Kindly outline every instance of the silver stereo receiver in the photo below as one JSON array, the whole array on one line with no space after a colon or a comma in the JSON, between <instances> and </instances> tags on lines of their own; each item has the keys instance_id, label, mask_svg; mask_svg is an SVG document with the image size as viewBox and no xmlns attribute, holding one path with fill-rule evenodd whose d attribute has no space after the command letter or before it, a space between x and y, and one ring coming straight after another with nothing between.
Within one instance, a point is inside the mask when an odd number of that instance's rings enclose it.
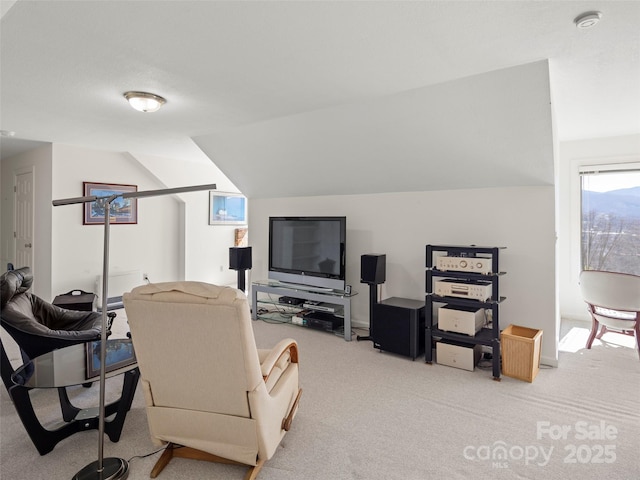
<instances>
[{"instance_id":1,"label":"silver stereo receiver","mask_svg":"<svg viewBox=\"0 0 640 480\"><path fill-rule=\"evenodd\" d=\"M490 299L492 295L492 286L491 282L480 281L474 282L450 279L445 279L434 282L434 293L439 296L449 296L474 299L484 301Z\"/></svg>"},{"instance_id":2,"label":"silver stereo receiver","mask_svg":"<svg viewBox=\"0 0 640 480\"><path fill-rule=\"evenodd\" d=\"M471 272L483 274L490 274L492 269L492 258L476 257L466 257L444 256L439 256L436 260L436 269L444 271L454 271Z\"/></svg>"}]
</instances>

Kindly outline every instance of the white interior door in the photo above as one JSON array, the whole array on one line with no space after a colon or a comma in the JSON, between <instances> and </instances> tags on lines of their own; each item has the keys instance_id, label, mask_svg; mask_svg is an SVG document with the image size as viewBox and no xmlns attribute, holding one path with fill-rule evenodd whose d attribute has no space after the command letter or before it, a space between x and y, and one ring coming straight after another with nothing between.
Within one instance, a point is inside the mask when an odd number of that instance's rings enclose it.
<instances>
[{"instance_id":1,"label":"white interior door","mask_svg":"<svg viewBox=\"0 0 640 480\"><path fill-rule=\"evenodd\" d=\"M34 262L33 236L34 228L34 175L32 170L16 173L14 190L15 194L15 199L14 203L15 207L14 217L15 221L14 237L16 269L26 266L33 268Z\"/></svg>"}]
</instances>

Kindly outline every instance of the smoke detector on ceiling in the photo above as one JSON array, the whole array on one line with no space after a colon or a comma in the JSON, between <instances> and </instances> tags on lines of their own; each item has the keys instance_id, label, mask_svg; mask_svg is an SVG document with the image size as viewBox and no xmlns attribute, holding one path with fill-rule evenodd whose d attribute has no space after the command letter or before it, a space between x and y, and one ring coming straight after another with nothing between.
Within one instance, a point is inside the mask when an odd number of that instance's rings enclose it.
<instances>
[{"instance_id":1,"label":"smoke detector on ceiling","mask_svg":"<svg viewBox=\"0 0 640 480\"><path fill-rule=\"evenodd\" d=\"M598 11L594 11L590 12L587 12L580 15L574 19L574 23L578 29L587 29L592 27L596 25L600 21L602 14Z\"/></svg>"}]
</instances>

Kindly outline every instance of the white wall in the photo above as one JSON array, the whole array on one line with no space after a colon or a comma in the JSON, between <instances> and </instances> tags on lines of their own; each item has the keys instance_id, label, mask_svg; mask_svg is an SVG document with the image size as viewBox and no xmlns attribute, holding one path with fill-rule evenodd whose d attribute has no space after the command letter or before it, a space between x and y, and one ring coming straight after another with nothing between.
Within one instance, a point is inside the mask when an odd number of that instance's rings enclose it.
<instances>
[{"instance_id":1,"label":"white wall","mask_svg":"<svg viewBox=\"0 0 640 480\"><path fill-rule=\"evenodd\" d=\"M114 273L135 270L140 271L140 284L144 283L141 275L146 272L152 281L178 280L179 211L176 199L168 197L138 199L138 223L131 225L112 225L110 229L110 271ZM79 288L95 292L94 282L97 275L102 273L104 228L100 225L83 225L83 205L54 206L52 216L52 248L51 261L53 273L52 295ZM83 196L83 181L93 182L137 185L139 191L163 188L140 165L120 153L93 150L56 144L53 148L52 200Z\"/></svg>"},{"instance_id":2,"label":"white wall","mask_svg":"<svg viewBox=\"0 0 640 480\"><path fill-rule=\"evenodd\" d=\"M182 213L186 230L182 240L184 244L181 250L184 254L181 260L184 271L182 276L186 279L235 286L237 281L237 273L229 269L229 250L234 244L236 226L209 225L209 191L204 191L178 195L184 206ZM212 162L201 163L184 161L180 163L180 168L176 168L176 162L171 159L137 154L133 156L163 187L170 188L210 184L216 184L216 192L238 192L237 188L228 179Z\"/></svg>"},{"instance_id":3,"label":"white wall","mask_svg":"<svg viewBox=\"0 0 640 480\"><path fill-rule=\"evenodd\" d=\"M560 308L562 317L589 321L589 317L580 294L578 280L580 269L580 187L578 168L583 165L640 162L640 135L623 136L567 142L560 143L558 186L559 196L558 200L560 225L559 234L559 252Z\"/></svg>"},{"instance_id":4,"label":"white wall","mask_svg":"<svg viewBox=\"0 0 640 480\"><path fill-rule=\"evenodd\" d=\"M369 325L368 286L360 283L360 256L369 253L384 253L387 257L387 278L381 289L381 299L394 296L415 299L425 299L425 244L507 246L501 253L501 269L507 272L500 282L501 294L507 297L501 308L501 328L511 323L544 330L542 353L544 364L557 365L557 354L555 276L555 239L554 186L544 187L518 187L363 195L254 199L249 204L249 226L253 251L252 280L263 280L267 278L268 217L278 215L345 215L347 219L347 283L360 293L352 301L353 323Z\"/></svg>"}]
</instances>

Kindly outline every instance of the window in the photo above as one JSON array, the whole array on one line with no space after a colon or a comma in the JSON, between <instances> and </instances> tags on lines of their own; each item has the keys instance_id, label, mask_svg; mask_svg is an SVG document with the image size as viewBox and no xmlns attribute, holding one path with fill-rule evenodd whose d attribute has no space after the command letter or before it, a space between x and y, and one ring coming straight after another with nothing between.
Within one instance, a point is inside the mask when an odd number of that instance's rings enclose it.
<instances>
[{"instance_id":1,"label":"window","mask_svg":"<svg viewBox=\"0 0 640 480\"><path fill-rule=\"evenodd\" d=\"M586 167L580 172L581 184L581 269L602 270L640 275L640 169L622 169L598 170L593 167Z\"/></svg>"}]
</instances>

